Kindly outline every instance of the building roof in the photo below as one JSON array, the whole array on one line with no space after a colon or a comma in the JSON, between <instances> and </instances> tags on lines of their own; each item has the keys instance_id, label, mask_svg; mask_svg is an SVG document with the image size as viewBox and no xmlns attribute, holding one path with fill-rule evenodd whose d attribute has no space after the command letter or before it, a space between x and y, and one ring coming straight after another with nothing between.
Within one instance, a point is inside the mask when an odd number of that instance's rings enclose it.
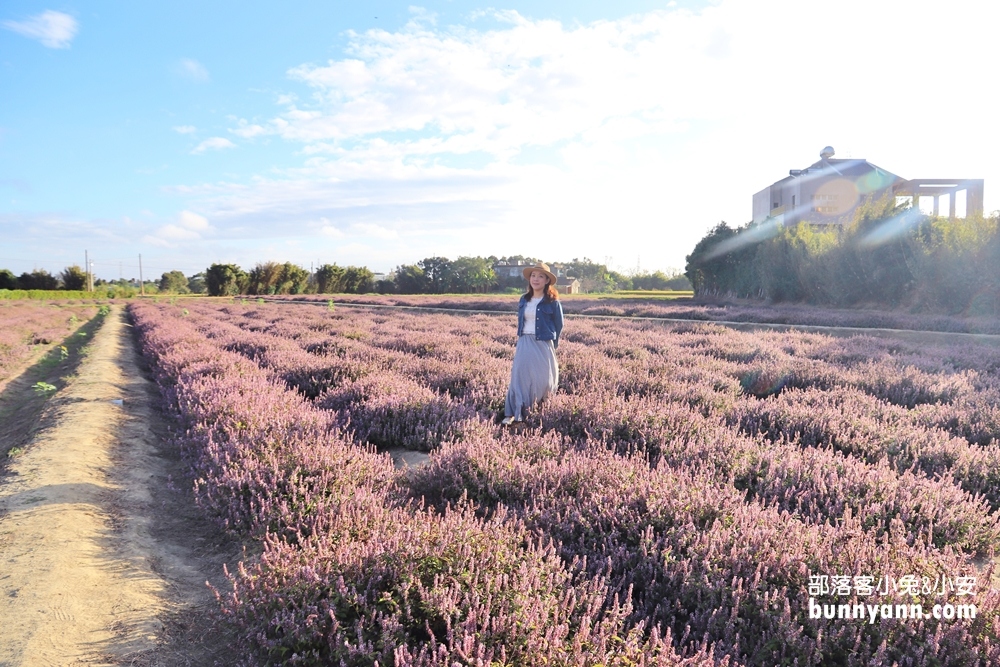
<instances>
[{"instance_id":1,"label":"building roof","mask_svg":"<svg viewBox=\"0 0 1000 667\"><path fill-rule=\"evenodd\" d=\"M848 213L867 196L883 192L905 180L893 173L869 162L863 158L834 158L834 149L828 145L821 153L819 160L802 169L790 169L788 175L755 193L753 199L753 219L755 223L770 218L779 218L785 222L794 223L803 219L813 219L817 222L833 222L835 217Z\"/></svg>"},{"instance_id":2,"label":"building roof","mask_svg":"<svg viewBox=\"0 0 1000 667\"><path fill-rule=\"evenodd\" d=\"M788 177L775 182L777 184L796 179L827 178L833 177L856 178L873 173L878 174L877 183L873 183L869 190L881 189L901 178L897 175L873 164L862 158L854 159L829 159L822 159L801 170L791 169Z\"/></svg>"},{"instance_id":3,"label":"building roof","mask_svg":"<svg viewBox=\"0 0 1000 667\"><path fill-rule=\"evenodd\" d=\"M803 169L790 169L788 176L773 183L771 187L797 179L805 179L838 177L855 179L873 174L876 176L865 180L868 182L858 182L859 190L863 193L883 189L903 178L862 158L841 158L825 157L833 154L833 150L828 147L824 152L820 160Z\"/></svg>"}]
</instances>

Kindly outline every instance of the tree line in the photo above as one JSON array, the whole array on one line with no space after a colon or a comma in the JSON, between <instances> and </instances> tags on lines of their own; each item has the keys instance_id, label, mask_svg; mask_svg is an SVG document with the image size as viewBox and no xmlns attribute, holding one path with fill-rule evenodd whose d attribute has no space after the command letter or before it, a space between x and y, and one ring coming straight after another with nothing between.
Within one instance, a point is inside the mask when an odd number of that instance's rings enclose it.
<instances>
[{"instance_id":1,"label":"tree line","mask_svg":"<svg viewBox=\"0 0 1000 667\"><path fill-rule=\"evenodd\" d=\"M686 273L697 296L752 298L778 302L799 302L819 305L906 308L951 314L1000 315L1000 214L953 219L925 215L906 204L897 204L893 197L863 202L849 219L837 224L818 226L803 222L790 227L771 221L734 228L722 222L707 233L687 258Z\"/></svg>"},{"instance_id":2,"label":"tree line","mask_svg":"<svg viewBox=\"0 0 1000 667\"><path fill-rule=\"evenodd\" d=\"M538 258L516 255L503 257L462 256L454 260L440 256L425 258L413 264L399 265L386 276L378 276L366 267L323 264L312 272L291 262L260 262L248 271L235 264L216 263L189 277L179 270L164 272L159 280L147 281L143 286L144 293L195 294L205 293L212 296L351 293L414 294L475 293L523 289L525 283L519 267L540 263ZM554 272L577 279L583 292L604 293L619 290L690 290L688 279L680 273L640 272L626 275L586 258L566 262L546 262ZM0 289L85 290L88 276L79 266L70 266L55 277L42 269L16 276L7 270L0 270ZM95 287L108 285L139 289L132 281L110 282L98 279L93 282ZM514 268L514 276L508 271L496 272L497 265Z\"/></svg>"},{"instance_id":3,"label":"tree line","mask_svg":"<svg viewBox=\"0 0 1000 667\"><path fill-rule=\"evenodd\" d=\"M7 269L0 269L0 290L86 291L88 287L88 276L85 270L77 265L71 265L55 275L44 269L37 269L17 275ZM120 297L132 297L144 288L146 292L168 291L174 293L201 292L205 291L202 273L188 278L180 271L165 272L160 280L146 280L142 286L135 280L123 280L110 281L93 277L92 284L94 290Z\"/></svg>"},{"instance_id":4,"label":"tree line","mask_svg":"<svg viewBox=\"0 0 1000 667\"><path fill-rule=\"evenodd\" d=\"M213 264L203 274L208 294L218 296L243 294L250 295L325 293L437 294L454 293L482 293L524 288L524 280L519 271L513 276L494 270L498 264L516 267L539 263L537 258L516 255L507 257L460 257L454 260L439 256L426 258L412 264L399 265L386 276L376 279L376 275L366 267L323 264L311 274L303 268L288 262L281 264L274 262L259 263L249 272L234 264ZM578 279L584 292L611 292L617 290L643 289L648 290L690 289L690 284L681 273L666 274L661 271L623 275L587 258L548 263L552 270Z\"/></svg>"},{"instance_id":5,"label":"tree line","mask_svg":"<svg viewBox=\"0 0 1000 667\"><path fill-rule=\"evenodd\" d=\"M515 255L502 257L461 257L453 261L443 257L426 258L414 264L397 266L392 275L391 291L408 294L423 293L472 293L523 289L525 284L520 267L541 263L538 258ZM676 272L669 274L659 271L627 275L609 269L606 265L595 262L585 257L567 262L553 261L544 262L557 274L579 280L581 291L589 293L604 293L619 290L684 290L691 288L685 276ZM515 275L511 276L507 268L513 268ZM502 270L498 273L495 269L498 265Z\"/></svg>"},{"instance_id":6,"label":"tree line","mask_svg":"<svg viewBox=\"0 0 1000 667\"><path fill-rule=\"evenodd\" d=\"M87 274L80 266L72 265L55 276L43 269L37 269L31 272L23 272L19 277L7 269L0 269L0 289L17 290L85 290L87 286Z\"/></svg>"},{"instance_id":7,"label":"tree line","mask_svg":"<svg viewBox=\"0 0 1000 667\"><path fill-rule=\"evenodd\" d=\"M367 293L375 290L375 274L367 268L351 266L343 267L333 264L322 264L314 273L293 263L264 262L258 264L249 271L244 271L239 265L214 263L202 274L206 292L212 296L299 294L314 293Z\"/></svg>"}]
</instances>

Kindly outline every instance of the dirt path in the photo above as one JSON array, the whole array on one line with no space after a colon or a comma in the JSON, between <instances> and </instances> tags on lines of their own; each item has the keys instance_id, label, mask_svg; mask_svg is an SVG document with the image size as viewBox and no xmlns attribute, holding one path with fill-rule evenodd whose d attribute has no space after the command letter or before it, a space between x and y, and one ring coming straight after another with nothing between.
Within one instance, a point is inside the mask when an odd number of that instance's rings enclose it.
<instances>
[{"instance_id":1,"label":"dirt path","mask_svg":"<svg viewBox=\"0 0 1000 667\"><path fill-rule=\"evenodd\" d=\"M0 481L0 665L196 665L225 664L225 637L212 629L213 597L205 585L206 578L220 585L221 562L234 562L233 546L220 539L192 506L190 491L175 489L170 479L182 479L181 462L165 443L164 426L156 409L156 387L143 376L132 333L121 308L116 307L97 331L75 377L49 400L37 424L23 426L32 432Z\"/></svg>"}]
</instances>

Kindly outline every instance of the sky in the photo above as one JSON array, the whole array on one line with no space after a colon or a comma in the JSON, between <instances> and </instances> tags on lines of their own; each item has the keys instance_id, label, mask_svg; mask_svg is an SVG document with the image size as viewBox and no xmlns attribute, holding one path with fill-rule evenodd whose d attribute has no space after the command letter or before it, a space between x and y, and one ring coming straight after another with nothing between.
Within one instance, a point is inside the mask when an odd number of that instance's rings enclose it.
<instances>
[{"instance_id":1,"label":"sky","mask_svg":"<svg viewBox=\"0 0 1000 667\"><path fill-rule=\"evenodd\" d=\"M722 0L514 1L441 0L414 5L396 2L174 0L170 3L6 0L0 6L0 266L18 274L40 268L55 273L88 257L100 279L137 278L141 254L145 279L176 269L191 275L218 261L248 268L265 261L366 266L379 273L429 257L532 255L551 262L587 257L621 271L680 270L697 241L721 220L737 226L750 220L753 193L815 160L827 144L841 157L863 158L905 178L984 178L986 212L1000 208L1000 132L995 132L996 65L993 28L1000 10L980 0Z\"/></svg>"}]
</instances>

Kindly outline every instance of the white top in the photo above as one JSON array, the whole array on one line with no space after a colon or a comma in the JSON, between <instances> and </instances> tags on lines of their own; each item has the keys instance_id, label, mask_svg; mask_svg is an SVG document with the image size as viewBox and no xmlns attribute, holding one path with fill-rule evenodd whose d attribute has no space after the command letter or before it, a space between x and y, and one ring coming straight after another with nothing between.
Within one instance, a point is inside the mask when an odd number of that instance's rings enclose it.
<instances>
[{"instance_id":1,"label":"white top","mask_svg":"<svg viewBox=\"0 0 1000 667\"><path fill-rule=\"evenodd\" d=\"M522 331L522 335L535 334L536 310L538 304L542 301L542 297L534 297L527 302L524 313L524 325Z\"/></svg>"}]
</instances>

